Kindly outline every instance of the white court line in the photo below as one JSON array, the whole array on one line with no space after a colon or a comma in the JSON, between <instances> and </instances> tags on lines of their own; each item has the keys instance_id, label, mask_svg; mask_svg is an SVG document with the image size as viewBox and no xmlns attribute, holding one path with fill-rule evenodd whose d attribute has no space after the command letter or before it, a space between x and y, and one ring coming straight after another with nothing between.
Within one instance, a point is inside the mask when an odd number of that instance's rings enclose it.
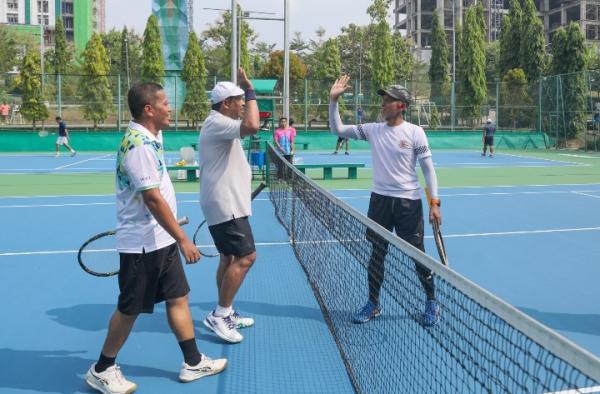
<instances>
[{"instance_id":1,"label":"white court line","mask_svg":"<svg viewBox=\"0 0 600 394\"><path fill-rule=\"evenodd\" d=\"M94 203L76 203L54 204L49 204L27 205L13 205L1 206L0 204L0 209L7 208L37 208L54 207L58 207L81 206L104 205L114 205L114 202L106 202L104 203L98 202Z\"/></svg>"},{"instance_id":2,"label":"white court line","mask_svg":"<svg viewBox=\"0 0 600 394\"><path fill-rule=\"evenodd\" d=\"M600 227L585 227L583 228L573 228L557 229L535 230L510 231L506 232L494 232L482 233L460 234L445 234L443 238L453 238L474 237L495 236L518 235L538 234L557 233L570 232L593 231L600 231ZM427 235L425 238L429 238Z\"/></svg>"},{"instance_id":3,"label":"white court line","mask_svg":"<svg viewBox=\"0 0 600 394\"><path fill-rule=\"evenodd\" d=\"M567 154L561 153L558 155L564 156L580 158L591 159L600 159L600 156L592 156L573 154Z\"/></svg>"},{"instance_id":4,"label":"white court line","mask_svg":"<svg viewBox=\"0 0 600 394\"><path fill-rule=\"evenodd\" d=\"M469 234L445 234L443 238L479 237L486 236L511 235L532 234L538 234L560 232L587 231L600 231L600 227L590 227L588 228L556 229L544 230L535 230L523 231ZM41 255L66 254L73 254L78 253L78 250L60 250L56 251L45 251L23 252L4 252L0 253L0 257L20 256ZM351 239L339 241L337 240L297 241L296 244L318 244L344 242L369 242L365 239L358 239L354 240ZM254 246L277 246L290 245L292 241L282 241L278 242L257 242ZM114 249L90 249L85 252L103 252L114 251ZM198 245L199 249L206 248L214 248L214 244L208 244L204 245ZM426 239L431 239L434 237L429 235L424 237Z\"/></svg>"},{"instance_id":5,"label":"white court line","mask_svg":"<svg viewBox=\"0 0 600 394\"><path fill-rule=\"evenodd\" d=\"M582 388L576 389L572 389L561 391L544 393L547 394L572 394L593 393L600 392L600 386L594 386L592 387Z\"/></svg>"},{"instance_id":6,"label":"white court line","mask_svg":"<svg viewBox=\"0 0 600 394\"><path fill-rule=\"evenodd\" d=\"M574 191L571 193L576 194L591 197L596 198L600 198L600 196L589 194L588 194L584 191ZM595 191L590 191L593 192Z\"/></svg>"},{"instance_id":7,"label":"white court line","mask_svg":"<svg viewBox=\"0 0 600 394\"><path fill-rule=\"evenodd\" d=\"M55 167L54 170L58 170L66 168L72 166L80 164L86 162L104 158L111 156L113 154L104 154L106 155L97 156L90 158L82 160L77 161L73 163L68 164L63 166Z\"/></svg>"},{"instance_id":8,"label":"white court line","mask_svg":"<svg viewBox=\"0 0 600 394\"><path fill-rule=\"evenodd\" d=\"M41 172L51 172L57 170L57 168L42 169L40 168L17 168L13 169L4 169L0 170L1 173L6 174L12 174L12 172L3 172L6 171L18 171ZM110 168L102 167L104 168L90 167L79 167L73 170L78 170L101 171L114 171L114 169Z\"/></svg>"}]
</instances>

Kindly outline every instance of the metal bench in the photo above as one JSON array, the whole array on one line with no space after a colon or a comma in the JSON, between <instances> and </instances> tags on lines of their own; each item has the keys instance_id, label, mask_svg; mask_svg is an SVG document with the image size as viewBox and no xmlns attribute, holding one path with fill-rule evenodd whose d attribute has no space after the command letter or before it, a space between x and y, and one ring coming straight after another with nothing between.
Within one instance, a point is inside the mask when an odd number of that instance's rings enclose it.
<instances>
[{"instance_id":1,"label":"metal bench","mask_svg":"<svg viewBox=\"0 0 600 394\"><path fill-rule=\"evenodd\" d=\"M364 163L337 163L335 164L298 164L294 166L303 173L306 173L306 169L323 168L323 179L328 180L333 179L333 168L348 168L348 179L357 179L357 169L366 167Z\"/></svg>"},{"instance_id":2,"label":"metal bench","mask_svg":"<svg viewBox=\"0 0 600 394\"><path fill-rule=\"evenodd\" d=\"M196 172L199 168L198 166L167 166L167 171L174 171L185 170L186 172L186 180L189 182L193 182L197 181Z\"/></svg>"}]
</instances>

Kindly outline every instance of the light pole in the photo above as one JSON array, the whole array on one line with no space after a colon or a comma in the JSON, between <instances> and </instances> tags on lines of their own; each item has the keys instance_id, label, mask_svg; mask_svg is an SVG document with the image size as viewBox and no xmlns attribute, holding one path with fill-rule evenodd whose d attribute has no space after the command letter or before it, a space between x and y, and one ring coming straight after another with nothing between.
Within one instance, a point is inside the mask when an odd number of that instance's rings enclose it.
<instances>
[{"instance_id":1,"label":"light pole","mask_svg":"<svg viewBox=\"0 0 600 394\"><path fill-rule=\"evenodd\" d=\"M454 131L455 129L455 114L456 110L455 105L455 93L456 75L455 70L456 72L456 36L455 31L456 33L455 12L455 0L452 0L452 42L453 50L452 73L451 96L451 130Z\"/></svg>"},{"instance_id":2,"label":"light pole","mask_svg":"<svg viewBox=\"0 0 600 394\"><path fill-rule=\"evenodd\" d=\"M232 25L231 42L231 81L235 84L237 84L237 66L238 62L237 43L237 0L232 0L231 4L231 21Z\"/></svg>"},{"instance_id":3,"label":"light pole","mask_svg":"<svg viewBox=\"0 0 600 394\"><path fill-rule=\"evenodd\" d=\"M125 50L126 71L127 83L127 88L129 91L130 87L130 76L129 63L128 44L128 38L126 37L124 38Z\"/></svg>"}]
</instances>

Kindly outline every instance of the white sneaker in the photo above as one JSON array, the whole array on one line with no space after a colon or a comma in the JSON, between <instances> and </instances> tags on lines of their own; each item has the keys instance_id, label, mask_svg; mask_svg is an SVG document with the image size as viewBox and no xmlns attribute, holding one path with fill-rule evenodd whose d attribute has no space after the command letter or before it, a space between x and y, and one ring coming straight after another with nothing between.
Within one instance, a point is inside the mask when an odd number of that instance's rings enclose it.
<instances>
[{"instance_id":1,"label":"white sneaker","mask_svg":"<svg viewBox=\"0 0 600 394\"><path fill-rule=\"evenodd\" d=\"M56 157L60 157L60 153L56 153L55 156Z\"/></svg>"},{"instance_id":2,"label":"white sneaker","mask_svg":"<svg viewBox=\"0 0 600 394\"><path fill-rule=\"evenodd\" d=\"M95 372L95 367L96 363L94 363L87 372L85 380L88 385L97 390L105 394L129 394L134 392L137 388L136 384L127 380L122 373L119 367L115 364L104 371L100 373Z\"/></svg>"},{"instance_id":3,"label":"white sneaker","mask_svg":"<svg viewBox=\"0 0 600 394\"><path fill-rule=\"evenodd\" d=\"M201 361L195 366L191 366L184 362L183 362L179 377L180 381L186 383L199 379L203 377L217 374L223 371L227 365L227 359L211 359L202 353Z\"/></svg>"},{"instance_id":4,"label":"white sneaker","mask_svg":"<svg viewBox=\"0 0 600 394\"><path fill-rule=\"evenodd\" d=\"M77 153L77 152L73 150L70 155L72 157L76 155Z\"/></svg>"},{"instance_id":5,"label":"white sneaker","mask_svg":"<svg viewBox=\"0 0 600 394\"><path fill-rule=\"evenodd\" d=\"M244 317L240 315L234 310L231 316L231 318L236 325L238 329L250 327L254 325L254 319L249 317Z\"/></svg>"},{"instance_id":6,"label":"white sneaker","mask_svg":"<svg viewBox=\"0 0 600 394\"><path fill-rule=\"evenodd\" d=\"M233 343L238 343L243 340L243 336L237 331L237 327L231 316L221 317L214 316L214 310L206 317L204 321L204 325L211 330L218 336L222 339L228 342Z\"/></svg>"}]
</instances>

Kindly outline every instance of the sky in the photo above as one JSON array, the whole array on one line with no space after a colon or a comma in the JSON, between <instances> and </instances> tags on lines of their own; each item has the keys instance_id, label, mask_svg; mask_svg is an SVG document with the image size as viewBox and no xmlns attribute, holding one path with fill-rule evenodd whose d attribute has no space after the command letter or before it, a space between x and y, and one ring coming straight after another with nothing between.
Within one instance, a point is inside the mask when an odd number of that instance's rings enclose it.
<instances>
[{"instance_id":1,"label":"sky","mask_svg":"<svg viewBox=\"0 0 600 394\"><path fill-rule=\"evenodd\" d=\"M294 37L294 32L301 32L304 40L316 39L315 31L321 26L326 30L325 38L338 35L342 26L352 23L359 25L365 25L370 22L370 18L366 12L367 7L371 4L371 0L289 0L291 10L290 15L290 39ZM125 26L132 28L142 35L147 19L151 15L152 0L106 0L106 30L113 28L120 30ZM194 2L194 28L197 34L207 29L208 25L215 22L220 16L220 11L206 10L202 8L210 8L231 9L231 0L189 0ZM248 22L259 36L258 41L277 44L278 49L283 48L283 36L284 32L283 23L278 21L249 20ZM242 10L262 12L273 12L277 15L263 15L256 14L252 16L259 16L283 18L284 6L284 0L239 0L238 2ZM394 24L390 9L390 25Z\"/></svg>"}]
</instances>

